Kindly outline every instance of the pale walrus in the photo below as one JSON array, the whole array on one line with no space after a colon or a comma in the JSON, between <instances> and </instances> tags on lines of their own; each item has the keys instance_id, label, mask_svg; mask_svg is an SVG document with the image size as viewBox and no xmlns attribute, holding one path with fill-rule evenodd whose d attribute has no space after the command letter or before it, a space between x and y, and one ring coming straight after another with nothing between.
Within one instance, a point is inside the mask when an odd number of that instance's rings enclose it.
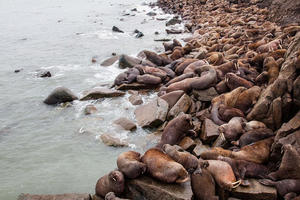
<instances>
[{"instance_id":1,"label":"pale walrus","mask_svg":"<svg viewBox=\"0 0 300 200\"><path fill-rule=\"evenodd\" d=\"M219 132L224 133L226 140L230 142L230 141L237 140L243 132L244 130L243 131L244 122L246 122L246 120L244 118L240 117L234 117L226 124L221 125L219 128Z\"/></svg>"},{"instance_id":2,"label":"pale walrus","mask_svg":"<svg viewBox=\"0 0 300 200\"><path fill-rule=\"evenodd\" d=\"M125 181L123 173L117 170L113 170L115 171L112 171L108 174L105 175L98 180L96 184L95 191L96 195L103 197L105 197L107 193L112 192L116 193L118 195L122 194L124 190L125 186Z\"/></svg>"},{"instance_id":3,"label":"pale walrus","mask_svg":"<svg viewBox=\"0 0 300 200\"><path fill-rule=\"evenodd\" d=\"M152 148L145 152L145 153L142 158L142 162L146 164L147 166L147 172L153 177L161 181L168 183L181 183L185 182L189 180L189 175L182 165L176 162L166 154L164 153L160 150L155 148Z\"/></svg>"},{"instance_id":4,"label":"pale walrus","mask_svg":"<svg viewBox=\"0 0 300 200\"><path fill-rule=\"evenodd\" d=\"M145 173L146 169L146 165L145 164L141 162L141 157L140 153L133 151L127 151L129 152L124 152L119 155L117 160L117 164L118 168L126 177L134 179L141 175Z\"/></svg>"},{"instance_id":5,"label":"pale walrus","mask_svg":"<svg viewBox=\"0 0 300 200\"><path fill-rule=\"evenodd\" d=\"M189 173L193 173L198 167L198 158L190 153L186 151L185 151L179 146L175 145L173 146L168 144L164 144L162 150L175 161L181 164Z\"/></svg>"}]
</instances>

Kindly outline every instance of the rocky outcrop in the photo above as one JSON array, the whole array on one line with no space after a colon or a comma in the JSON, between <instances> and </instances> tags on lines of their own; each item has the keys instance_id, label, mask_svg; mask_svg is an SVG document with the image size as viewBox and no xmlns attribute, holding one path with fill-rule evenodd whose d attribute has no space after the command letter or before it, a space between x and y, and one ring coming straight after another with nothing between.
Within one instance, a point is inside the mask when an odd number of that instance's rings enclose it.
<instances>
[{"instance_id":1,"label":"rocky outcrop","mask_svg":"<svg viewBox=\"0 0 300 200\"><path fill-rule=\"evenodd\" d=\"M126 93L121 91L115 90L114 90L106 88L93 88L93 89L83 92L83 97L81 97L80 101L91 100L96 100L100 98L105 98L118 97L126 95L124 94Z\"/></svg>"},{"instance_id":2,"label":"rocky outcrop","mask_svg":"<svg viewBox=\"0 0 300 200\"><path fill-rule=\"evenodd\" d=\"M60 104L58 103L72 102L73 100L77 100L78 98L72 91L64 87L59 87L50 93L50 94L44 101L45 104L51 105Z\"/></svg>"}]
</instances>

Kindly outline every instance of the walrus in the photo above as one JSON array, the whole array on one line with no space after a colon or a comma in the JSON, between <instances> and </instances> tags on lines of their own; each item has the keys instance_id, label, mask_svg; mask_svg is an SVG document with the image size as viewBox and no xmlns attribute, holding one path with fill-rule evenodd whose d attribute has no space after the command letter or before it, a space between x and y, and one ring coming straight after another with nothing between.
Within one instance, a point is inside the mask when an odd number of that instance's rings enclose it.
<instances>
[{"instance_id":1,"label":"walrus","mask_svg":"<svg viewBox=\"0 0 300 200\"><path fill-rule=\"evenodd\" d=\"M254 121L252 121L245 123L244 128L245 131L248 131L261 128L267 128L265 124L263 122L252 120Z\"/></svg>"},{"instance_id":2,"label":"walrus","mask_svg":"<svg viewBox=\"0 0 300 200\"><path fill-rule=\"evenodd\" d=\"M178 46L181 47L182 46L180 42L176 39L173 39L173 42L168 43L164 42L163 44L165 51L169 51L169 50L173 51L174 48Z\"/></svg>"},{"instance_id":3,"label":"walrus","mask_svg":"<svg viewBox=\"0 0 300 200\"><path fill-rule=\"evenodd\" d=\"M191 176L191 182L192 190L196 200L216 200L220 199L216 196L215 186L215 182L214 179L211 174L207 169L203 168L203 169L196 170Z\"/></svg>"},{"instance_id":4,"label":"walrus","mask_svg":"<svg viewBox=\"0 0 300 200\"><path fill-rule=\"evenodd\" d=\"M212 175L219 186L223 189L231 191L233 189L239 186L241 182L241 180L237 181L233 171L230 165L227 163L223 161L217 160L207 160L209 164L207 168L207 169Z\"/></svg>"},{"instance_id":5,"label":"walrus","mask_svg":"<svg viewBox=\"0 0 300 200\"><path fill-rule=\"evenodd\" d=\"M218 111L219 115L219 118L222 120L226 122L228 122L234 117L240 117L245 118L245 117L244 113L240 110L236 108L228 107L223 104L221 104Z\"/></svg>"},{"instance_id":6,"label":"walrus","mask_svg":"<svg viewBox=\"0 0 300 200\"><path fill-rule=\"evenodd\" d=\"M119 155L117 159L117 165L119 170L127 177L132 179L136 178L141 175L145 173L146 169L146 165L145 164L141 162L141 157L140 153L133 151L127 151L129 152L124 152Z\"/></svg>"},{"instance_id":7,"label":"walrus","mask_svg":"<svg viewBox=\"0 0 300 200\"><path fill-rule=\"evenodd\" d=\"M172 53L170 57L170 59L175 60L182 58L184 55L184 51L182 47L178 47L178 46L174 48Z\"/></svg>"},{"instance_id":8,"label":"walrus","mask_svg":"<svg viewBox=\"0 0 300 200\"><path fill-rule=\"evenodd\" d=\"M230 141L237 140L243 132L244 124L243 122L247 121L244 118L240 117L234 117L226 124L221 125L219 128L219 132L224 134L224 136L226 139L226 140L230 142Z\"/></svg>"},{"instance_id":9,"label":"walrus","mask_svg":"<svg viewBox=\"0 0 300 200\"><path fill-rule=\"evenodd\" d=\"M257 52L260 53L266 53L272 51L274 51L280 48L281 46L282 41L280 39L276 39L266 44L262 45L257 48Z\"/></svg>"},{"instance_id":10,"label":"walrus","mask_svg":"<svg viewBox=\"0 0 300 200\"><path fill-rule=\"evenodd\" d=\"M138 75L136 78L136 79L138 83L142 83L148 85L148 84L151 85L157 85L161 83L162 82L161 78L158 77L150 74L145 74L143 75Z\"/></svg>"},{"instance_id":11,"label":"walrus","mask_svg":"<svg viewBox=\"0 0 300 200\"><path fill-rule=\"evenodd\" d=\"M189 175L182 165L176 162L166 154L164 153L160 150L155 148L152 148L145 152L145 153L142 158L142 162L146 164L147 168L147 172L153 177L161 181L168 183L183 183L189 180Z\"/></svg>"},{"instance_id":12,"label":"walrus","mask_svg":"<svg viewBox=\"0 0 300 200\"><path fill-rule=\"evenodd\" d=\"M218 52L212 52L207 54L207 59L208 63L212 64L213 65L220 65L224 63L224 57L222 53Z\"/></svg>"},{"instance_id":13,"label":"walrus","mask_svg":"<svg viewBox=\"0 0 300 200\"><path fill-rule=\"evenodd\" d=\"M288 144L281 147L284 149L284 153L280 166L278 170L269 174L267 176L273 180L292 179L300 179L300 156L296 149L290 144Z\"/></svg>"},{"instance_id":14,"label":"walrus","mask_svg":"<svg viewBox=\"0 0 300 200\"><path fill-rule=\"evenodd\" d=\"M160 67L157 69L164 70L162 71L166 72L167 76L171 78L169 79L173 79L176 75L174 71L168 67Z\"/></svg>"},{"instance_id":15,"label":"walrus","mask_svg":"<svg viewBox=\"0 0 300 200\"><path fill-rule=\"evenodd\" d=\"M271 84L278 78L280 69L279 65L277 63L273 57L267 57L266 59L265 57L264 63L264 67L267 71L268 75L268 84Z\"/></svg>"},{"instance_id":16,"label":"walrus","mask_svg":"<svg viewBox=\"0 0 300 200\"><path fill-rule=\"evenodd\" d=\"M201 66L209 64L204 60L199 60L190 64L184 69L183 74L192 73L196 73L196 72L195 70L200 68Z\"/></svg>"},{"instance_id":17,"label":"walrus","mask_svg":"<svg viewBox=\"0 0 300 200\"><path fill-rule=\"evenodd\" d=\"M120 198L116 196L114 192L110 192L105 195L105 200L130 200L128 199Z\"/></svg>"},{"instance_id":18,"label":"walrus","mask_svg":"<svg viewBox=\"0 0 300 200\"><path fill-rule=\"evenodd\" d=\"M269 158L271 149L271 145L273 144L274 138L275 137L271 137L266 139L265 139L243 147L238 151L232 151L228 150L218 147L213 148L200 154L201 158L206 160L211 159L217 159L219 155L220 156L228 157L236 159L243 160L256 163L258 164L262 164L267 162Z\"/></svg>"},{"instance_id":19,"label":"walrus","mask_svg":"<svg viewBox=\"0 0 300 200\"><path fill-rule=\"evenodd\" d=\"M167 77L167 73L163 70L155 67L143 66L141 66L142 70L143 70L144 74L148 74L161 78L163 80Z\"/></svg>"},{"instance_id":20,"label":"walrus","mask_svg":"<svg viewBox=\"0 0 300 200\"><path fill-rule=\"evenodd\" d=\"M234 72L238 69L237 68L236 62L234 62L230 61L232 62L227 62L221 65L217 66L215 66L215 68L217 72L218 78L221 80L223 80L226 74L230 72Z\"/></svg>"},{"instance_id":21,"label":"walrus","mask_svg":"<svg viewBox=\"0 0 300 200\"><path fill-rule=\"evenodd\" d=\"M183 150L180 146L175 145L173 146L168 144L164 144L162 148L163 151L175 161L181 164L189 173L193 173L198 167L198 158L195 156L188 152Z\"/></svg>"},{"instance_id":22,"label":"walrus","mask_svg":"<svg viewBox=\"0 0 300 200\"><path fill-rule=\"evenodd\" d=\"M170 63L171 62L165 59L161 56L157 54L154 52L146 50L144 50L138 54L138 57L143 58L145 58L151 62L158 66L162 66L166 65Z\"/></svg>"},{"instance_id":23,"label":"walrus","mask_svg":"<svg viewBox=\"0 0 300 200\"><path fill-rule=\"evenodd\" d=\"M259 46L265 45L267 42L267 38L265 37L260 40L254 43L249 44L248 47L248 48L252 50L256 50Z\"/></svg>"},{"instance_id":24,"label":"walrus","mask_svg":"<svg viewBox=\"0 0 300 200\"><path fill-rule=\"evenodd\" d=\"M157 147L161 148L164 144L168 144L173 145L177 144L185 137L189 130L193 129L192 119L190 115L186 114L182 114L171 120L164 129L162 134L161 139Z\"/></svg>"},{"instance_id":25,"label":"walrus","mask_svg":"<svg viewBox=\"0 0 300 200\"><path fill-rule=\"evenodd\" d=\"M124 176L122 172L117 170L113 170L115 171L111 171L109 174L105 175L98 180L96 184L95 191L96 195L103 197L105 197L106 194L110 192L113 192L119 195L123 193L125 186L125 181Z\"/></svg>"},{"instance_id":26,"label":"walrus","mask_svg":"<svg viewBox=\"0 0 300 200\"><path fill-rule=\"evenodd\" d=\"M271 129L265 128L257 128L259 129L250 130L246 132L244 132L242 136L236 141L231 143L233 144L237 146L238 146L242 147L247 145L258 141L264 139L268 138L275 135Z\"/></svg>"},{"instance_id":27,"label":"walrus","mask_svg":"<svg viewBox=\"0 0 300 200\"><path fill-rule=\"evenodd\" d=\"M187 78L191 78L194 77L194 74L190 73L192 74L183 74L172 79L166 84L164 85L167 87L172 84L178 82L179 82Z\"/></svg>"},{"instance_id":28,"label":"walrus","mask_svg":"<svg viewBox=\"0 0 300 200\"><path fill-rule=\"evenodd\" d=\"M293 192L299 194L300 192L300 179L287 179L279 181L276 182L271 180L265 179L262 179L258 180L261 184L269 186L275 186L277 191L279 195L283 197L287 194Z\"/></svg>"},{"instance_id":29,"label":"walrus","mask_svg":"<svg viewBox=\"0 0 300 200\"><path fill-rule=\"evenodd\" d=\"M227 87L231 90L233 90L239 87L251 88L254 84L251 82L245 79L240 77L233 73L228 73L225 75L225 79Z\"/></svg>"},{"instance_id":30,"label":"walrus","mask_svg":"<svg viewBox=\"0 0 300 200\"><path fill-rule=\"evenodd\" d=\"M135 81L136 81L136 77L141 74L140 70L139 70L136 68L131 68L125 71L126 72L121 73L115 78L114 83L114 87L115 85L117 86L122 84L125 83L127 84L132 83Z\"/></svg>"},{"instance_id":31,"label":"walrus","mask_svg":"<svg viewBox=\"0 0 300 200\"><path fill-rule=\"evenodd\" d=\"M240 94L237 99L235 104L234 107L240 110L245 114L247 114L249 113L251 108L257 101L261 93L261 88L257 86L254 86L250 88L240 93Z\"/></svg>"},{"instance_id":32,"label":"walrus","mask_svg":"<svg viewBox=\"0 0 300 200\"><path fill-rule=\"evenodd\" d=\"M184 71L187 66L194 62L198 61L198 59L185 59L183 62L176 67L175 72L177 75L181 75Z\"/></svg>"}]
</instances>

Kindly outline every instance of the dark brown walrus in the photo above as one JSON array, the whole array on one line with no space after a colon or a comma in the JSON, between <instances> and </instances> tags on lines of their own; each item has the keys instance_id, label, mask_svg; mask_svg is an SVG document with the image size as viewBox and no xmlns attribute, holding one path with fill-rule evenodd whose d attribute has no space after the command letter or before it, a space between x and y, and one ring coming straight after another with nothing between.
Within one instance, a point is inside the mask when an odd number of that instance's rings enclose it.
<instances>
[{"instance_id":1,"label":"dark brown walrus","mask_svg":"<svg viewBox=\"0 0 300 200\"><path fill-rule=\"evenodd\" d=\"M287 194L292 192L300 194L300 179L287 179L279 181L276 182L271 180L265 179L260 179L262 180L258 180L261 184L269 186L275 186L279 195L283 197Z\"/></svg>"},{"instance_id":2,"label":"dark brown walrus","mask_svg":"<svg viewBox=\"0 0 300 200\"><path fill-rule=\"evenodd\" d=\"M163 133L162 134L161 139L157 147L161 148L164 144L168 144L173 145L177 144L185 137L189 130L193 129L193 125L191 121L192 120L191 116L187 114L182 114L184 115L179 115L179 116L171 120L164 129Z\"/></svg>"},{"instance_id":3,"label":"dark brown walrus","mask_svg":"<svg viewBox=\"0 0 300 200\"><path fill-rule=\"evenodd\" d=\"M182 165L176 162L166 154L164 153L160 150L155 148L152 148L145 152L145 153L142 158L142 162L146 164L147 166L147 172L153 177L161 181L168 183L183 183L189 180L189 175Z\"/></svg>"},{"instance_id":4,"label":"dark brown walrus","mask_svg":"<svg viewBox=\"0 0 300 200\"><path fill-rule=\"evenodd\" d=\"M260 128L256 129L250 130L244 133L243 134L240 138L240 139L234 142L231 143L234 144L234 145L242 147L247 145L269 137L274 136L274 134L272 130L267 128Z\"/></svg>"},{"instance_id":5,"label":"dark brown walrus","mask_svg":"<svg viewBox=\"0 0 300 200\"><path fill-rule=\"evenodd\" d=\"M108 174L105 175L98 180L96 184L95 191L96 195L103 197L105 197L107 193L112 192L116 193L118 195L122 194L124 190L125 186L125 181L123 173L117 170L113 170L115 171L112 171Z\"/></svg>"},{"instance_id":6,"label":"dark brown walrus","mask_svg":"<svg viewBox=\"0 0 300 200\"><path fill-rule=\"evenodd\" d=\"M141 157L140 153L133 151L127 151L129 152L124 152L119 155L117 160L117 164L118 168L126 177L134 179L143 174L146 172L146 166L145 164L141 162Z\"/></svg>"},{"instance_id":7,"label":"dark brown walrus","mask_svg":"<svg viewBox=\"0 0 300 200\"><path fill-rule=\"evenodd\" d=\"M173 146L168 144L164 144L166 145L163 145L162 150L175 161L181 164L189 173L193 173L198 167L198 158L190 153L186 151L185 151L179 146L175 145Z\"/></svg>"}]
</instances>

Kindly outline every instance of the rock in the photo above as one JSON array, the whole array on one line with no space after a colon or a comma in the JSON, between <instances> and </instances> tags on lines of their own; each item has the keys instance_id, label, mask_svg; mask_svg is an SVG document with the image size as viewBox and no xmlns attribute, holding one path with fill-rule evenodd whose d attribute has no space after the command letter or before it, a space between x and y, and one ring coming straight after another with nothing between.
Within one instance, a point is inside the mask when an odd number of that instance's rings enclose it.
<instances>
[{"instance_id":1,"label":"rock","mask_svg":"<svg viewBox=\"0 0 300 200\"><path fill-rule=\"evenodd\" d=\"M130 84L122 84L119 86L115 88L118 90L136 90L151 89L155 89L155 88L159 86L157 85L149 85L138 83L132 83Z\"/></svg>"},{"instance_id":2,"label":"rock","mask_svg":"<svg viewBox=\"0 0 300 200\"><path fill-rule=\"evenodd\" d=\"M216 140L214 142L212 146L213 147L222 147L226 144L227 144L226 140L227 141L223 133L220 133L220 134Z\"/></svg>"},{"instance_id":3,"label":"rock","mask_svg":"<svg viewBox=\"0 0 300 200\"><path fill-rule=\"evenodd\" d=\"M136 36L134 37L139 38L140 38L144 36L144 34L140 31L136 29L134 32L135 34L136 32Z\"/></svg>"},{"instance_id":4,"label":"rock","mask_svg":"<svg viewBox=\"0 0 300 200\"><path fill-rule=\"evenodd\" d=\"M140 64L141 64L142 61L140 59L136 58L123 54L119 57L119 66L121 69L128 68L132 68L137 65Z\"/></svg>"},{"instance_id":5,"label":"rock","mask_svg":"<svg viewBox=\"0 0 300 200\"><path fill-rule=\"evenodd\" d=\"M94 105L90 104L91 105L87 105L84 110L85 115L89 115L97 112L97 109Z\"/></svg>"},{"instance_id":6,"label":"rock","mask_svg":"<svg viewBox=\"0 0 300 200\"><path fill-rule=\"evenodd\" d=\"M60 103L71 102L78 99L72 91L64 87L59 87L50 93L50 94L44 101L44 103L50 105L54 105Z\"/></svg>"},{"instance_id":7,"label":"rock","mask_svg":"<svg viewBox=\"0 0 300 200\"><path fill-rule=\"evenodd\" d=\"M128 119L123 117L119 118L119 119L114 121L114 123L120 126L126 130L131 131L135 130L136 128L136 127L135 123Z\"/></svg>"},{"instance_id":8,"label":"rock","mask_svg":"<svg viewBox=\"0 0 300 200\"><path fill-rule=\"evenodd\" d=\"M176 118L174 117L178 116L178 114L182 112L185 113L186 113L191 105L192 101L190 97L188 95L184 94L183 95L177 102L170 110L168 114L168 119Z\"/></svg>"},{"instance_id":9,"label":"rock","mask_svg":"<svg viewBox=\"0 0 300 200\"><path fill-rule=\"evenodd\" d=\"M123 96L125 95L125 92L122 91L114 90L106 88L93 88L93 89L83 92L83 97L79 100L83 101L88 100L96 100L100 98L107 98Z\"/></svg>"},{"instance_id":10,"label":"rock","mask_svg":"<svg viewBox=\"0 0 300 200\"><path fill-rule=\"evenodd\" d=\"M219 95L215 89L216 88L212 87L210 88L209 88L205 90L193 90L192 93L199 101L210 101L215 97Z\"/></svg>"},{"instance_id":11,"label":"rock","mask_svg":"<svg viewBox=\"0 0 300 200\"><path fill-rule=\"evenodd\" d=\"M110 66L114 64L118 59L119 61L120 56L115 56L117 55L114 56L103 61L100 65L103 66Z\"/></svg>"},{"instance_id":12,"label":"rock","mask_svg":"<svg viewBox=\"0 0 300 200\"><path fill-rule=\"evenodd\" d=\"M192 150L196 147L196 142L195 144L194 140L189 137L185 137L180 141L179 145L180 147L187 151L191 151Z\"/></svg>"},{"instance_id":13,"label":"rock","mask_svg":"<svg viewBox=\"0 0 300 200\"><path fill-rule=\"evenodd\" d=\"M128 143L122 141L118 138L113 137L108 134L102 134L100 137L103 143L107 145L108 146L119 147L123 147L128 146Z\"/></svg>"},{"instance_id":14,"label":"rock","mask_svg":"<svg viewBox=\"0 0 300 200\"><path fill-rule=\"evenodd\" d=\"M219 126L217 125L211 120L207 118L205 118L205 119L202 126L202 131L200 135L201 140L205 142L205 143L209 143L215 140L219 135L219 129L218 131Z\"/></svg>"},{"instance_id":15,"label":"rock","mask_svg":"<svg viewBox=\"0 0 300 200\"><path fill-rule=\"evenodd\" d=\"M158 200L191 200L193 195L190 182L187 182L183 184L169 184L165 183L155 180L150 177L146 176L141 176L140 178L127 180L126 185L128 191L126 197L131 199L138 200L136 199Z\"/></svg>"},{"instance_id":16,"label":"rock","mask_svg":"<svg viewBox=\"0 0 300 200\"><path fill-rule=\"evenodd\" d=\"M133 94L133 96L132 94L129 98L129 102L130 101L132 105L139 105L143 103L142 97L138 95Z\"/></svg>"},{"instance_id":17,"label":"rock","mask_svg":"<svg viewBox=\"0 0 300 200\"><path fill-rule=\"evenodd\" d=\"M52 76L50 71L42 71L44 72L40 72L36 75L39 77L43 78L47 77L51 77Z\"/></svg>"},{"instance_id":18,"label":"rock","mask_svg":"<svg viewBox=\"0 0 300 200\"><path fill-rule=\"evenodd\" d=\"M23 69L23 68L19 69L14 70L14 73L18 73L24 70Z\"/></svg>"},{"instance_id":19,"label":"rock","mask_svg":"<svg viewBox=\"0 0 300 200\"><path fill-rule=\"evenodd\" d=\"M149 12L145 15L152 16L156 16L157 14L157 13L150 11L152 12Z\"/></svg>"},{"instance_id":20,"label":"rock","mask_svg":"<svg viewBox=\"0 0 300 200\"><path fill-rule=\"evenodd\" d=\"M90 200L90 195L88 194L65 194L47 195L39 195L25 194L21 194L20 196L19 194L18 200Z\"/></svg>"},{"instance_id":21,"label":"rock","mask_svg":"<svg viewBox=\"0 0 300 200\"><path fill-rule=\"evenodd\" d=\"M202 153L207 151L211 149L210 148L208 145L198 144L197 144L195 148L194 148L192 152L193 154L194 155L199 158Z\"/></svg>"},{"instance_id":22,"label":"rock","mask_svg":"<svg viewBox=\"0 0 300 200\"><path fill-rule=\"evenodd\" d=\"M166 21L166 26L172 26L170 25L180 24L181 22L182 21L177 18L175 17L171 19L167 22Z\"/></svg>"},{"instance_id":23,"label":"rock","mask_svg":"<svg viewBox=\"0 0 300 200\"><path fill-rule=\"evenodd\" d=\"M165 100L169 104L169 108L171 109L183 95L184 93L184 91L180 90L176 90L178 91L174 91L166 94L160 97L161 98Z\"/></svg>"},{"instance_id":24,"label":"rock","mask_svg":"<svg viewBox=\"0 0 300 200\"><path fill-rule=\"evenodd\" d=\"M276 134L275 141L277 141L281 138L282 138L295 131L299 129L300 127L300 111L298 111L298 113L288 122L283 124L279 130L278 130Z\"/></svg>"},{"instance_id":25,"label":"rock","mask_svg":"<svg viewBox=\"0 0 300 200\"><path fill-rule=\"evenodd\" d=\"M296 104L299 108L300 106L300 77L299 75L295 81L294 80L293 87L293 94L295 106Z\"/></svg>"},{"instance_id":26,"label":"rock","mask_svg":"<svg viewBox=\"0 0 300 200\"><path fill-rule=\"evenodd\" d=\"M167 34L180 34L184 32L182 30L172 29L166 29Z\"/></svg>"},{"instance_id":27,"label":"rock","mask_svg":"<svg viewBox=\"0 0 300 200\"><path fill-rule=\"evenodd\" d=\"M120 30L118 27L114 26L112 27L112 31L122 33L124 33L124 31Z\"/></svg>"},{"instance_id":28,"label":"rock","mask_svg":"<svg viewBox=\"0 0 300 200\"><path fill-rule=\"evenodd\" d=\"M257 180L253 179L249 179L249 181L250 185L246 187L238 187L235 189L233 189L231 193L233 197L250 200L276 200L277 198L277 193L275 188L273 187L263 186L265 185L260 184Z\"/></svg>"},{"instance_id":29,"label":"rock","mask_svg":"<svg viewBox=\"0 0 300 200\"><path fill-rule=\"evenodd\" d=\"M89 200L105 200L103 198L98 196L95 194L93 195L91 195L91 199Z\"/></svg>"},{"instance_id":30,"label":"rock","mask_svg":"<svg viewBox=\"0 0 300 200\"><path fill-rule=\"evenodd\" d=\"M163 123L165 120L167 115L168 109L168 103L164 100L160 98L157 98L157 99L149 103L138 107L134 112L139 126L146 127L156 127Z\"/></svg>"}]
</instances>

